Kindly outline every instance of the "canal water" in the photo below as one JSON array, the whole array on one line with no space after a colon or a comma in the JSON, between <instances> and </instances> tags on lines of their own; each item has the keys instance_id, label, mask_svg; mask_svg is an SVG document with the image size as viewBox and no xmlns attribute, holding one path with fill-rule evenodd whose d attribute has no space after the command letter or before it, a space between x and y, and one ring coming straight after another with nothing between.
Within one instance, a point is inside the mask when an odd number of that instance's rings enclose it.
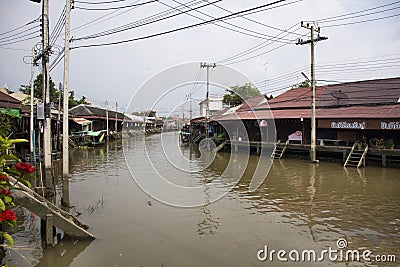
<instances>
[{"instance_id":1,"label":"canal water","mask_svg":"<svg viewBox=\"0 0 400 267\"><path fill-rule=\"evenodd\" d=\"M248 188L259 157L251 154L242 178L227 195L214 202L209 201L199 207L184 208L166 204L153 198L150 192L144 192L134 178L135 174L148 175L150 180L155 168L145 163L149 156L159 158L156 162L158 173L173 172L171 168L172 162L161 157L165 150L159 134L145 137L137 137L95 148L75 149L70 152L70 171L69 190L72 213L78 215L81 220L90 226L89 231L98 238L91 242L61 239L55 248L44 249L40 239L37 216L21 209L26 216L20 232L14 234L16 249L11 254L13 258L18 260L18 266L141 266L145 267L214 266L317 266L398 266L400 262L400 174L398 169L368 167L361 169L344 169L341 164L321 162L317 165L300 160L284 159L274 161L266 179L256 191L249 192ZM222 176L232 155L219 152L209 167L204 168L204 163L199 151L189 146L179 146L177 133L165 133L163 138L169 142L177 144L177 151L190 160L178 163L194 169L184 177L175 177L180 182L196 185L203 184L205 200L216 190L224 188L224 179L218 179L218 186L207 187L208 183ZM361 251L371 250L374 255L396 255L397 263L378 264L360 259L361 263L332 261L326 254L323 262L305 262L297 263L287 258L290 251L296 250L301 254L305 250L315 250L318 258L322 250L339 250L337 242L340 238L348 244L341 251L352 249ZM276 254L261 262L267 248L267 255L272 250L285 250L287 262L280 262ZM240 164L242 155L235 155L235 165ZM61 181L57 186L60 193L62 185ZM232 181L227 179L227 186Z\"/></svg>"}]
</instances>

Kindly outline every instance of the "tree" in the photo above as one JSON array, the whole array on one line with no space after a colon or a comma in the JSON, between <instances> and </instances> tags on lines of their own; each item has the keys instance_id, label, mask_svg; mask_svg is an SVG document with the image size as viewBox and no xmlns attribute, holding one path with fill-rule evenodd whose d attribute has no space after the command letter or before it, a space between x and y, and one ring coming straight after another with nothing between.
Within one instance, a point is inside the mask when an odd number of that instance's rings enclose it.
<instances>
[{"instance_id":1,"label":"tree","mask_svg":"<svg viewBox=\"0 0 400 267\"><path fill-rule=\"evenodd\" d=\"M12 131L11 117L5 114L2 114L1 112L0 119L0 136L4 136L5 137L9 135Z\"/></svg>"},{"instance_id":2,"label":"tree","mask_svg":"<svg viewBox=\"0 0 400 267\"><path fill-rule=\"evenodd\" d=\"M138 116L154 117L156 117L156 111L154 110L149 110L151 111L134 112L131 114Z\"/></svg>"},{"instance_id":3,"label":"tree","mask_svg":"<svg viewBox=\"0 0 400 267\"><path fill-rule=\"evenodd\" d=\"M261 94L258 88L252 87L250 83L240 86L232 86L231 85L230 90L226 90L230 93L223 96L223 103L230 106L236 106L241 104L245 100L249 98L261 95Z\"/></svg>"},{"instance_id":4,"label":"tree","mask_svg":"<svg viewBox=\"0 0 400 267\"><path fill-rule=\"evenodd\" d=\"M34 97L37 98L42 99L43 97L43 75L39 73L34 81ZM50 84L49 86L50 90L50 102L58 103L58 96L59 92L58 91L55 87L55 85L51 78L52 77L49 78ZM30 95L30 85L21 85L20 90L22 93Z\"/></svg>"},{"instance_id":5,"label":"tree","mask_svg":"<svg viewBox=\"0 0 400 267\"><path fill-rule=\"evenodd\" d=\"M34 81L34 97L40 99L44 98L43 97L42 93L43 91L43 75L39 73ZM73 107L78 105L81 104L91 104L87 99L85 96L82 96L80 100L75 99L74 92L75 91L70 91L69 94L69 107ZM59 90L57 90L54 83L50 76L50 102L58 103L59 94ZM20 89L19 89L22 93L30 95L30 91L31 87L30 85L21 85Z\"/></svg>"},{"instance_id":6,"label":"tree","mask_svg":"<svg viewBox=\"0 0 400 267\"><path fill-rule=\"evenodd\" d=\"M301 88L310 88L310 84L308 80L305 80L301 83L296 85L296 87Z\"/></svg>"}]
</instances>

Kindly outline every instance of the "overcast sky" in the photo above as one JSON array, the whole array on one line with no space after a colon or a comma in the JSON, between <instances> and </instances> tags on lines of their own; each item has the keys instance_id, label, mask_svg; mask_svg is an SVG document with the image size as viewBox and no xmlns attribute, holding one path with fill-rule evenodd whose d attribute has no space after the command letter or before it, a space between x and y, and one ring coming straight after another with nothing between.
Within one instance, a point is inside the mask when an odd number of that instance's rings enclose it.
<instances>
[{"instance_id":1,"label":"overcast sky","mask_svg":"<svg viewBox=\"0 0 400 267\"><path fill-rule=\"evenodd\" d=\"M135 91L147 81L165 69L184 63L205 62L226 64L249 78L263 92L277 94L287 87L304 80L299 72L303 71L309 76L310 54L310 45L296 45L296 39L303 35L306 41L310 36L310 31L300 27L300 21L319 21L320 34L330 39L316 43L317 84L323 84L329 81L348 81L395 77L400 76L400 2L380 0L289 0L271 6L267 10L228 20L221 22L188 29L147 39L124 43L119 45L72 49L70 56L70 88L78 97L85 95L93 104L104 106L106 99L113 106L126 107ZM130 1L126 0L109 4L87 4L77 1L71 15L72 41L71 47L106 43L148 36L208 20L269 3L274 1L214 1L216 5L209 5L199 9L202 13L193 11L147 25L104 37L84 40L77 39L139 21L164 11L178 12L167 6L178 6L178 0L155 1L142 6L118 9L112 8L147 2L150 0ZM40 32L40 24L33 23L11 32L6 33L39 17L41 13L41 5L27 0L1 0L0 5L0 86L7 84L10 90L17 91L21 84L28 84L30 79L30 65L23 62L24 56L29 56L31 48L40 41L40 37L21 42L25 38L33 37ZM64 7L64 1L50 0L50 33L54 29ZM63 80L63 60L51 72L52 79L57 84ZM192 69L189 79L205 81L205 69L200 70ZM64 30L56 42L50 62L55 59L63 44ZM207 1L181 1L195 7L206 5ZM199 96L205 95L204 84L197 89ZM232 83L227 82L224 86L236 85L237 81L232 76ZM85 8L110 9L106 10L84 10L77 7ZM246 51L251 52L232 59L228 59ZM271 44L268 38L278 35ZM148 109L148 104L135 109ZM183 92L178 102L186 98ZM35 68L35 74L39 73L39 68ZM89 2L100 2L93 0L85 0Z\"/></svg>"}]
</instances>

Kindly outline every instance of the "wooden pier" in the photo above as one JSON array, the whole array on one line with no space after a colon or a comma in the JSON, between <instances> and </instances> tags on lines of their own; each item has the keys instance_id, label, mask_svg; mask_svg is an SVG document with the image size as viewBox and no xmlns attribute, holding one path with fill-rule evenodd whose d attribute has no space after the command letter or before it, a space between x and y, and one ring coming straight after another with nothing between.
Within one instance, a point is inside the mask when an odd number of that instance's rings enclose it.
<instances>
[{"instance_id":1,"label":"wooden pier","mask_svg":"<svg viewBox=\"0 0 400 267\"><path fill-rule=\"evenodd\" d=\"M57 227L63 231L69 236L81 239L93 239L96 237L87 231L88 226L87 226L71 215L68 212L64 211L49 201L21 183L17 182L14 178L10 177L10 182L20 189L13 192L15 204L22 206L33 212L46 222L45 232L46 230L46 243L49 245L54 245L53 236L53 227Z\"/></svg>"},{"instance_id":2,"label":"wooden pier","mask_svg":"<svg viewBox=\"0 0 400 267\"><path fill-rule=\"evenodd\" d=\"M365 156L365 160L370 163L384 167L400 167L400 149L377 149L369 148ZM330 145L316 145L317 152L317 156L322 158L323 160L340 162L344 165L352 148L348 146ZM237 152L241 150L241 148L245 148L249 147L251 152L259 155L263 146L272 147L276 144L258 142L256 141L225 141L224 147L219 149L222 151L228 151ZM305 159L309 158L310 148L310 144L300 144L288 143L285 150L285 156L288 157L304 158Z\"/></svg>"}]
</instances>

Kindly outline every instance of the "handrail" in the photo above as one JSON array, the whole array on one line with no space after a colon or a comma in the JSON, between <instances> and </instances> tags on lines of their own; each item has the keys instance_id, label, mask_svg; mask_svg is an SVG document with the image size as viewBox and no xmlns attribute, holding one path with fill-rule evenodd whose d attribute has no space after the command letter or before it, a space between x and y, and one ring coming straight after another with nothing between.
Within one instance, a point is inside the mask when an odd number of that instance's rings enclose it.
<instances>
[{"instance_id":1,"label":"handrail","mask_svg":"<svg viewBox=\"0 0 400 267\"><path fill-rule=\"evenodd\" d=\"M359 163L358 163L357 167L358 169L361 165L362 163L365 168L365 159L368 149L368 145L366 145L366 146L363 153Z\"/></svg>"},{"instance_id":2,"label":"handrail","mask_svg":"<svg viewBox=\"0 0 400 267\"><path fill-rule=\"evenodd\" d=\"M344 164L344 166L345 168L347 164L350 159L353 152L355 148L356 144L357 143L354 143L350 152Z\"/></svg>"}]
</instances>

